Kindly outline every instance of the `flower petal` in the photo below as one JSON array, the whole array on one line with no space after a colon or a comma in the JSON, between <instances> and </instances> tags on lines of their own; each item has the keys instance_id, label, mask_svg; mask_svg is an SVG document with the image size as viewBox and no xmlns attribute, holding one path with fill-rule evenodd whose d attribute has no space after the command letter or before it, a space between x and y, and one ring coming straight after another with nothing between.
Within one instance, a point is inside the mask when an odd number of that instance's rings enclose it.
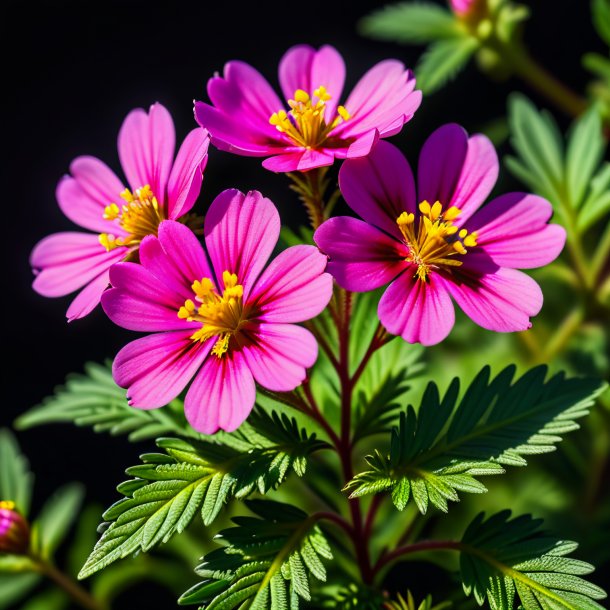
<instances>
[{"instance_id":1,"label":"flower petal","mask_svg":"<svg viewBox=\"0 0 610 610\"><path fill-rule=\"evenodd\" d=\"M445 285L463 311L478 325L489 330L500 332L522 331L531 327L530 317L534 316L540 311L543 301L542 293L537 283L527 275L514 269L500 268L493 273L476 275L476 263L469 260L469 268L460 268L460 277L454 277L454 281L446 280ZM468 259L474 259L470 253Z\"/></svg>"},{"instance_id":2,"label":"flower petal","mask_svg":"<svg viewBox=\"0 0 610 610\"><path fill-rule=\"evenodd\" d=\"M126 256L128 249L121 247L108 252L100 245L97 235L84 233L70 232L64 232L51 235L38 242L30 257L31 266L38 272L32 287L40 294L47 297L56 297L68 294L86 285L117 262Z\"/></svg>"},{"instance_id":3,"label":"flower petal","mask_svg":"<svg viewBox=\"0 0 610 610\"><path fill-rule=\"evenodd\" d=\"M260 313L260 318L268 322L292 323L306 321L320 314L332 297L332 278L328 273L324 273L328 259L312 246L301 245L288 248L278 255L262 273L251 294L249 300Z\"/></svg>"},{"instance_id":4,"label":"flower petal","mask_svg":"<svg viewBox=\"0 0 610 610\"><path fill-rule=\"evenodd\" d=\"M373 129L359 136L355 136L355 139L349 146L346 153L346 158L350 159L354 159L367 156L376 145L379 140L380 135L378 129Z\"/></svg>"},{"instance_id":5,"label":"flower petal","mask_svg":"<svg viewBox=\"0 0 610 610\"><path fill-rule=\"evenodd\" d=\"M68 218L78 225L96 232L113 232L117 235L117 227L103 218L105 206L120 200L119 195L124 189L120 180L105 163L94 157L82 156L76 158L71 164L70 169L72 176L65 176L60 180L56 192L56 196L61 210Z\"/></svg>"},{"instance_id":6,"label":"flower petal","mask_svg":"<svg viewBox=\"0 0 610 610\"><path fill-rule=\"evenodd\" d=\"M273 156L264 160L262 164L265 169L276 172L306 171L314 168L332 165L334 161L334 156L330 150L301 149L302 151Z\"/></svg>"},{"instance_id":7,"label":"flower petal","mask_svg":"<svg viewBox=\"0 0 610 610\"><path fill-rule=\"evenodd\" d=\"M411 118L421 102L421 92L414 91L415 80L411 72L405 69L404 65L396 60L387 60L379 63L369 70L359 81L346 101L345 106L351 117L348 121L343 122L333 131L333 135L337 135L343 138L349 138L376 128L382 137L398 132L395 125L399 121L401 126Z\"/></svg>"},{"instance_id":8,"label":"flower petal","mask_svg":"<svg viewBox=\"0 0 610 610\"><path fill-rule=\"evenodd\" d=\"M412 171L408 162L398 148L386 142L379 142L369 156L361 159L349 159L343 163L339 173L339 183L342 194L349 206L365 221L381 229L402 242L403 238L396 221L403 211L415 213L416 209L415 185Z\"/></svg>"},{"instance_id":9,"label":"flower petal","mask_svg":"<svg viewBox=\"0 0 610 610\"><path fill-rule=\"evenodd\" d=\"M454 308L448 293L439 274L430 274L425 283L417 278L414 266L402 274L390 285L381 298L378 309L379 319L389 332L400 336L410 343L420 343L424 345L434 345L445 339L453 327L455 318Z\"/></svg>"},{"instance_id":10,"label":"flower petal","mask_svg":"<svg viewBox=\"0 0 610 610\"><path fill-rule=\"evenodd\" d=\"M468 230L478 232L477 244L500 266L524 269L544 266L556 259L564 247L566 236L565 229L558 225L547 224L553 213L551 204L540 196L516 192L503 195L493 200L474 215L468 223Z\"/></svg>"},{"instance_id":11,"label":"flower petal","mask_svg":"<svg viewBox=\"0 0 610 610\"><path fill-rule=\"evenodd\" d=\"M296 91L301 89L311 95L316 86L312 87L311 76L313 60L316 55L316 50L310 45L303 44L291 47L283 56L280 60L278 74L280 86L285 99L288 100L293 98Z\"/></svg>"},{"instance_id":12,"label":"flower petal","mask_svg":"<svg viewBox=\"0 0 610 610\"><path fill-rule=\"evenodd\" d=\"M244 300L246 300L254 283L265 265L279 237L280 225L279 215L273 203L256 191L250 191L246 195L235 189L229 189L218 195L211 205L206 215L204 231L207 248L219 285L224 270L237 274L239 283L244 286Z\"/></svg>"},{"instance_id":13,"label":"flower petal","mask_svg":"<svg viewBox=\"0 0 610 610\"><path fill-rule=\"evenodd\" d=\"M123 123L118 136L118 147L120 162L133 191L148 184L160 203L165 203L166 189L174 156L175 144L175 132L172 118L166 108L157 102L151 106L148 113L141 108L131 111Z\"/></svg>"},{"instance_id":14,"label":"flower petal","mask_svg":"<svg viewBox=\"0 0 610 610\"><path fill-rule=\"evenodd\" d=\"M197 371L214 343L213 339L201 344L190 339L191 331L180 331L153 334L133 341L120 350L113 363L113 378L119 386L126 388L130 405L142 409L150 409L164 406L177 397Z\"/></svg>"},{"instance_id":15,"label":"flower petal","mask_svg":"<svg viewBox=\"0 0 610 610\"><path fill-rule=\"evenodd\" d=\"M408 264L404 261L408 253L405 246L376 228L360 220L349 217L334 217L323 223L314 236L315 241L322 251L331 258L326 270L333 275L340 286L348 290L359 292L369 291L391 282Z\"/></svg>"},{"instance_id":16,"label":"flower petal","mask_svg":"<svg viewBox=\"0 0 610 610\"><path fill-rule=\"evenodd\" d=\"M200 192L204 172L208 158L209 135L206 129L199 128L193 130L187 135L178 152L169 177L167 199L169 219L177 219L191 210Z\"/></svg>"},{"instance_id":17,"label":"flower petal","mask_svg":"<svg viewBox=\"0 0 610 610\"><path fill-rule=\"evenodd\" d=\"M271 391L292 391L301 384L306 377L306 370L314 364L317 358L318 348L315 338L308 330L293 324L261 324L257 329L255 342L243 348L244 359L257 383Z\"/></svg>"},{"instance_id":18,"label":"flower petal","mask_svg":"<svg viewBox=\"0 0 610 610\"><path fill-rule=\"evenodd\" d=\"M234 431L247 417L254 406L255 398L255 388L253 376L240 352L229 352L220 358L213 356L207 359L190 387L185 400L185 413L188 421L194 429L205 434L213 434L219 430Z\"/></svg>"},{"instance_id":19,"label":"flower petal","mask_svg":"<svg viewBox=\"0 0 610 610\"><path fill-rule=\"evenodd\" d=\"M178 310L184 303L185 299L171 290L162 282L141 265L128 262L114 264L110 272L110 281L113 287L104 293L102 300L102 305L105 312L114 323L124 328L131 330L148 332L155 331L190 330L191 334L201 325L178 318Z\"/></svg>"},{"instance_id":20,"label":"flower petal","mask_svg":"<svg viewBox=\"0 0 610 610\"><path fill-rule=\"evenodd\" d=\"M90 313L100 302L102 295L109 285L109 270L105 270L82 289L72 301L66 313L67 321L71 322L77 319L81 319Z\"/></svg>"}]
</instances>

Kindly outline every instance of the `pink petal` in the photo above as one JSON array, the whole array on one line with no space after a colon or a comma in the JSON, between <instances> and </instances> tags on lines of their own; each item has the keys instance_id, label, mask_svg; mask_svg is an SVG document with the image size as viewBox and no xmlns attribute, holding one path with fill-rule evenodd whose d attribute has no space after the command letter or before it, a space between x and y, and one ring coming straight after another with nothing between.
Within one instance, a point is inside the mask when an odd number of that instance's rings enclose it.
<instances>
[{"instance_id":1,"label":"pink petal","mask_svg":"<svg viewBox=\"0 0 610 610\"><path fill-rule=\"evenodd\" d=\"M200 192L203 178L203 174L208 158L209 135L206 130L199 128L191 131L185 139L178 152L169 177L167 198L168 216L172 219L177 219L191 210Z\"/></svg>"},{"instance_id":2,"label":"pink petal","mask_svg":"<svg viewBox=\"0 0 610 610\"><path fill-rule=\"evenodd\" d=\"M416 268L413 266L397 278L387 289L380 300L378 310L379 319L389 332L400 336L410 343L420 343L427 346L436 344L445 339L453 327L455 318L454 308L448 293L439 275L434 273L429 275L426 282L419 280L415 273Z\"/></svg>"},{"instance_id":3,"label":"pink petal","mask_svg":"<svg viewBox=\"0 0 610 610\"><path fill-rule=\"evenodd\" d=\"M218 195L211 205L206 216L204 231L207 248L216 276L220 280L224 271L237 274L239 283L244 286L244 298L246 300L253 285L266 263L279 238L280 224L279 214L271 201L265 198L257 191L250 191L245 195L236 189L229 189Z\"/></svg>"},{"instance_id":4,"label":"pink petal","mask_svg":"<svg viewBox=\"0 0 610 610\"><path fill-rule=\"evenodd\" d=\"M411 119L421 100L421 92L414 92L415 80L411 72L407 70L401 62L394 60L387 60L379 63L368 71L359 81L345 103L346 108L352 118L337 127L332 134L346 138L367 132L373 129L377 129L381 136L390 135L389 129L396 134L396 122L401 120L401 125Z\"/></svg>"},{"instance_id":5,"label":"pink petal","mask_svg":"<svg viewBox=\"0 0 610 610\"><path fill-rule=\"evenodd\" d=\"M291 391L300 385L306 377L307 371L316 361L318 350L317 343L313 335L307 330L299 326L291 324L261 324L257 330L255 343L244 348L243 353L244 359L256 382L268 390L281 392Z\"/></svg>"},{"instance_id":6,"label":"pink petal","mask_svg":"<svg viewBox=\"0 0 610 610\"><path fill-rule=\"evenodd\" d=\"M316 55L316 50L309 45L295 45L287 51L280 60L278 73L280 86L285 99L288 100L293 98L295 93L299 88L311 95L317 86L312 87L311 76L313 60Z\"/></svg>"},{"instance_id":7,"label":"pink petal","mask_svg":"<svg viewBox=\"0 0 610 610\"><path fill-rule=\"evenodd\" d=\"M298 171L303 155L303 150L297 152L282 154L270 157L264 160L262 164L264 168L270 171L281 173Z\"/></svg>"},{"instance_id":8,"label":"pink petal","mask_svg":"<svg viewBox=\"0 0 610 610\"><path fill-rule=\"evenodd\" d=\"M110 281L113 287L104 293L102 300L102 305L105 312L114 323L124 328L131 330L148 332L191 329L192 334L201 324L188 322L179 318L177 314L185 299L168 289L165 284L153 275L141 265L133 263L125 262L114 265L110 272Z\"/></svg>"},{"instance_id":9,"label":"pink petal","mask_svg":"<svg viewBox=\"0 0 610 610\"><path fill-rule=\"evenodd\" d=\"M66 176L61 179L56 190L56 196L62 212L71 220L78 225L96 232L111 232L118 234L116 226L103 218L105 206L120 201L119 195L124 189L120 180L108 166L95 157L82 156L75 159L69 167L73 177Z\"/></svg>"},{"instance_id":10,"label":"pink petal","mask_svg":"<svg viewBox=\"0 0 610 610\"><path fill-rule=\"evenodd\" d=\"M262 166L271 171L280 172L300 171L302 172L319 167L332 165L334 161L333 151L329 149L320 150L308 149L303 149L299 152L279 155L263 160Z\"/></svg>"},{"instance_id":11,"label":"pink petal","mask_svg":"<svg viewBox=\"0 0 610 610\"><path fill-rule=\"evenodd\" d=\"M349 159L354 159L367 156L377 143L380 135L377 129L373 129L360 136L356 136L356 139L348 146L346 157Z\"/></svg>"},{"instance_id":12,"label":"pink petal","mask_svg":"<svg viewBox=\"0 0 610 610\"><path fill-rule=\"evenodd\" d=\"M369 291L384 285L396 277L408 265L405 261L408 252L405 246L376 228L360 220L349 217L334 217L323 223L314 236L315 241L322 251L331 258L326 270L333 275L340 286L348 290L359 292Z\"/></svg>"},{"instance_id":13,"label":"pink petal","mask_svg":"<svg viewBox=\"0 0 610 610\"><path fill-rule=\"evenodd\" d=\"M102 295L109 285L109 270L105 270L100 275L95 278L78 293L71 303L66 313L67 320L70 322L84 317L90 313L100 302Z\"/></svg>"},{"instance_id":14,"label":"pink petal","mask_svg":"<svg viewBox=\"0 0 610 610\"><path fill-rule=\"evenodd\" d=\"M175 132L172 118L166 108L157 102L151 106L148 113L142 109L136 109L131 111L123 123L118 138L118 148L121 164L133 191L148 184L160 203L165 203L166 189L174 156L175 144Z\"/></svg>"},{"instance_id":15,"label":"pink petal","mask_svg":"<svg viewBox=\"0 0 610 610\"><path fill-rule=\"evenodd\" d=\"M38 272L32 287L40 294L47 297L56 297L68 294L86 285L117 262L125 257L128 252L128 248L117 248L108 252L101 246L97 235L84 233L66 232L51 235L38 242L31 255L30 262L32 266Z\"/></svg>"},{"instance_id":16,"label":"pink petal","mask_svg":"<svg viewBox=\"0 0 610 610\"><path fill-rule=\"evenodd\" d=\"M320 314L332 297L332 277L324 271L328 259L312 246L301 245L287 248L273 260L261 275L249 298L249 302L253 304L260 313L260 318L268 322L292 323L306 321Z\"/></svg>"},{"instance_id":17,"label":"pink petal","mask_svg":"<svg viewBox=\"0 0 610 610\"><path fill-rule=\"evenodd\" d=\"M153 334L136 340L125 346L117 355L113 363L113 378L119 386L126 388L130 405L143 409L150 409L164 406L177 397L197 371L214 343L213 339L201 344L190 339L191 331L180 331Z\"/></svg>"},{"instance_id":18,"label":"pink petal","mask_svg":"<svg viewBox=\"0 0 610 610\"><path fill-rule=\"evenodd\" d=\"M524 193L508 193L493 200L472 216L467 226L469 231L478 231L477 243L493 260L499 266L524 269L544 266L556 259L564 247L566 236L565 229L558 225L547 224L553 213L551 204L541 197Z\"/></svg>"},{"instance_id":19,"label":"pink petal","mask_svg":"<svg viewBox=\"0 0 610 610\"><path fill-rule=\"evenodd\" d=\"M342 194L349 206L364 220L402 241L403 237L397 225L397 218L405 211L412 213L416 211L415 185L412 171L408 162L397 147L385 142L380 142L369 156L361 159L350 159L344 162L339 173L339 183Z\"/></svg>"},{"instance_id":20,"label":"pink petal","mask_svg":"<svg viewBox=\"0 0 610 610\"><path fill-rule=\"evenodd\" d=\"M242 354L238 352L230 352L221 357L210 356L205 362L188 391L185 402L185 412L187 419L193 428L205 434L213 434L219 430L234 431L247 417L254 406L255 398L255 389L254 380Z\"/></svg>"},{"instance_id":21,"label":"pink petal","mask_svg":"<svg viewBox=\"0 0 610 610\"><path fill-rule=\"evenodd\" d=\"M530 318L540 311L543 301L542 293L537 283L527 275L513 269L499 268L495 273L476 275L476 268L473 262L468 260L470 269L460 267L460 275L454 274L453 281L446 280L445 285L463 311L476 323L486 329L499 332L509 332L525 330L531 327ZM473 259L471 254L466 258Z\"/></svg>"}]
</instances>

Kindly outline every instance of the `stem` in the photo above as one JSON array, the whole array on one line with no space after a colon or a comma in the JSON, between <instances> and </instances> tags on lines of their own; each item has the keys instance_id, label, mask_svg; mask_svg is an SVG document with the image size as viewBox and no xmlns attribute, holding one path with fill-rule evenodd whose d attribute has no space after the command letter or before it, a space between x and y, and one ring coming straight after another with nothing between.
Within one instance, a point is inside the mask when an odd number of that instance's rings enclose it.
<instances>
[{"instance_id":1,"label":"stem","mask_svg":"<svg viewBox=\"0 0 610 610\"><path fill-rule=\"evenodd\" d=\"M319 520L325 520L330 521L334 523L343 529L349 536L353 536L353 529L347 521L342 517L336 513L332 512L326 512L322 511L314 514L313 517Z\"/></svg>"},{"instance_id":2,"label":"stem","mask_svg":"<svg viewBox=\"0 0 610 610\"><path fill-rule=\"evenodd\" d=\"M325 178L328 168L317 168L301 173L289 173L288 176L292 179L293 183L290 188L299 194L299 196L305 207L309 217L311 225L314 231L320 226L325 219L324 208L324 194L327 185Z\"/></svg>"},{"instance_id":3,"label":"stem","mask_svg":"<svg viewBox=\"0 0 610 610\"><path fill-rule=\"evenodd\" d=\"M391 562L403 556L418 552L423 552L433 550L460 550L463 545L459 542L448 540L427 540L400 547L380 557L373 569L374 573L378 573L381 569Z\"/></svg>"},{"instance_id":4,"label":"stem","mask_svg":"<svg viewBox=\"0 0 610 610\"><path fill-rule=\"evenodd\" d=\"M362 373L363 373L370 359L375 352L376 351L385 344L381 338L385 333L384 327L379 323L369 346L351 380L352 385L355 386Z\"/></svg>"},{"instance_id":5,"label":"stem","mask_svg":"<svg viewBox=\"0 0 610 610\"><path fill-rule=\"evenodd\" d=\"M62 572L52 565L38 556L32 555L30 557L37 567L41 574L47 577L68 594L73 601L83 608L90 610L106 610L106 606L92 597L90 593L70 577Z\"/></svg>"},{"instance_id":6,"label":"stem","mask_svg":"<svg viewBox=\"0 0 610 610\"><path fill-rule=\"evenodd\" d=\"M583 311L579 306L571 311L560 326L558 331L546 347L544 355L543 362L549 362L553 360L558 353L561 353L568 343L573 334L578 331L585 315Z\"/></svg>"},{"instance_id":7,"label":"stem","mask_svg":"<svg viewBox=\"0 0 610 610\"><path fill-rule=\"evenodd\" d=\"M610 225L609 223L598 243L596 251L592 261L591 270L592 277L594 285L598 283L600 276L604 270L604 267L608 264L608 260L610 253Z\"/></svg>"},{"instance_id":8,"label":"stem","mask_svg":"<svg viewBox=\"0 0 610 610\"><path fill-rule=\"evenodd\" d=\"M379 508L383 501L384 497L382 494L378 494L373 497L367 513L366 520L364 526L364 536L367 541L369 540L372 534L374 522Z\"/></svg>"},{"instance_id":9,"label":"stem","mask_svg":"<svg viewBox=\"0 0 610 610\"><path fill-rule=\"evenodd\" d=\"M327 433L333 444L339 451L342 443L340 439L322 414L311 390L309 380L306 380L302 385L308 404L310 410L309 413L313 419L321 425Z\"/></svg>"}]
</instances>

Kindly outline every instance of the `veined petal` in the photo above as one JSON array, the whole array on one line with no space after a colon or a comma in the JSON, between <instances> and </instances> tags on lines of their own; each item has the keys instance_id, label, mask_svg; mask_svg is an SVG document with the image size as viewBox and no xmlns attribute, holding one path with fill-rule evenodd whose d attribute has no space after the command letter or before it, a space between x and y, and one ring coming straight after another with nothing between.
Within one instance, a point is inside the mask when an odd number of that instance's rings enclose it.
<instances>
[{"instance_id":1,"label":"veined petal","mask_svg":"<svg viewBox=\"0 0 610 610\"><path fill-rule=\"evenodd\" d=\"M219 285L224 271L237 274L239 282L244 288L244 300L246 300L256 280L266 263L279 238L280 224L279 214L271 201L265 198L257 191L251 191L245 195L238 190L230 189L217 196L206 214L204 231L207 248Z\"/></svg>"},{"instance_id":2,"label":"veined petal","mask_svg":"<svg viewBox=\"0 0 610 610\"><path fill-rule=\"evenodd\" d=\"M109 270L107 269L88 283L77 295L72 301L66 313L67 320L70 322L84 317L90 313L100 302L102 295L109 285Z\"/></svg>"},{"instance_id":3,"label":"veined petal","mask_svg":"<svg viewBox=\"0 0 610 610\"><path fill-rule=\"evenodd\" d=\"M249 300L260 313L260 318L268 322L294 323L311 319L321 313L332 297L332 278L328 273L324 273L328 259L312 246L301 245L288 248L278 255L263 272L252 291Z\"/></svg>"},{"instance_id":4,"label":"veined petal","mask_svg":"<svg viewBox=\"0 0 610 610\"><path fill-rule=\"evenodd\" d=\"M185 413L188 421L194 429L205 434L213 434L219 430L234 431L247 417L254 406L255 398L255 387L254 380L242 354L238 352L229 352L220 358L213 356L207 359L189 389L185 401Z\"/></svg>"},{"instance_id":5,"label":"veined petal","mask_svg":"<svg viewBox=\"0 0 610 610\"><path fill-rule=\"evenodd\" d=\"M406 247L380 230L360 220L348 217L334 217L323 223L314 236L315 242L330 259L327 269L335 278L340 286L348 290L359 292L369 291L384 285L392 280L409 265L404 261L408 254Z\"/></svg>"},{"instance_id":6,"label":"veined petal","mask_svg":"<svg viewBox=\"0 0 610 610\"><path fill-rule=\"evenodd\" d=\"M126 388L130 405L143 409L150 409L164 406L179 395L199 368L213 345L214 341L210 340L202 344L190 339L191 331L177 331L152 334L129 343L117 355L113 363L113 377L119 386Z\"/></svg>"},{"instance_id":7,"label":"veined petal","mask_svg":"<svg viewBox=\"0 0 610 610\"><path fill-rule=\"evenodd\" d=\"M262 164L265 169L276 172L306 171L314 168L332 165L334 161L333 151L329 149L323 150L303 149L298 152L292 152L271 157L264 160Z\"/></svg>"},{"instance_id":8,"label":"veined petal","mask_svg":"<svg viewBox=\"0 0 610 610\"><path fill-rule=\"evenodd\" d=\"M193 130L187 135L178 152L169 177L167 198L168 210L169 219L177 219L190 211L199 195L208 158L209 135L206 129L199 128Z\"/></svg>"},{"instance_id":9,"label":"veined petal","mask_svg":"<svg viewBox=\"0 0 610 610\"><path fill-rule=\"evenodd\" d=\"M166 189L174 156L175 144L175 133L173 121L167 109L157 102L151 106L148 113L141 108L131 111L123 123L118 138L118 150L122 167L133 191L148 184L161 204L165 203Z\"/></svg>"},{"instance_id":10,"label":"veined petal","mask_svg":"<svg viewBox=\"0 0 610 610\"><path fill-rule=\"evenodd\" d=\"M349 159L343 163L339 173L339 183L342 194L349 206L364 220L402 241L402 235L396 222L402 212L416 213L416 203L415 184L412 171L408 162L399 150L391 144L381 141L367 158Z\"/></svg>"},{"instance_id":11,"label":"veined petal","mask_svg":"<svg viewBox=\"0 0 610 610\"><path fill-rule=\"evenodd\" d=\"M312 334L308 330L293 324L261 324L257 329L255 342L243 349L244 360L257 383L271 391L291 391L300 385L306 377L306 369L310 368L316 362L318 351L317 342Z\"/></svg>"},{"instance_id":12,"label":"veined petal","mask_svg":"<svg viewBox=\"0 0 610 610\"><path fill-rule=\"evenodd\" d=\"M434 273L429 275L426 282L420 281L415 272L417 267L413 266L392 282L381 298L378 309L379 319L390 333L401 336L410 343L420 343L427 346L436 344L445 339L453 327L455 319L454 308L449 295L439 275Z\"/></svg>"}]
</instances>

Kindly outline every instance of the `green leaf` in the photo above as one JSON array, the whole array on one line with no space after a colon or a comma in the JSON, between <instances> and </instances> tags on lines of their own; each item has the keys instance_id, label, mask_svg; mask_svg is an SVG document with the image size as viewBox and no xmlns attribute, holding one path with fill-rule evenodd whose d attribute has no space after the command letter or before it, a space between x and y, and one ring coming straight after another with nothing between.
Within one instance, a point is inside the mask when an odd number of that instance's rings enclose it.
<instances>
[{"instance_id":1,"label":"green leaf","mask_svg":"<svg viewBox=\"0 0 610 610\"><path fill-rule=\"evenodd\" d=\"M21 599L28 595L41 580L41 575L31 572L30 573L12 574L6 574L0 573L0 610L4 610L10 608Z\"/></svg>"},{"instance_id":2,"label":"green leaf","mask_svg":"<svg viewBox=\"0 0 610 610\"><path fill-rule=\"evenodd\" d=\"M23 605L20 610L62 610L71 607L70 599L66 593L60 589L48 589L35 596L28 599L26 604Z\"/></svg>"},{"instance_id":3,"label":"green leaf","mask_svg":"<svg viewBox=\"0 0 610 610\"><path fill-rule=\"evenodd\" d=\"M16 427L23 430L44 424L66 422L82 426L93 427L94 431L118 435L127 434L130 441L134 442L169 434L178 434L185 436L201 437L186 422L180 401L176 401L163 409L143 410L129 406L124 390L116 385L112 377L111 364L108 362L103 365L92 363L85 364L85 374L71 374L66 380L65 386L57 388L54 395L44 400L42 404L34 407L18 418L15 423Z\"/></svg>"},{"instance_id":4,"label":"green leaf","mask_svg":"<svg viewBox=\"0 0 610 610\"><path fill-rule=\"evenodd\" d=\"M311 600L311 576L320 581L326 581L326 570L323 561L332 559L331 550L322 532L316 524L316 519L292 506L275 502L258 500L246 502L249 509L258 517L233 517L236 526L219 532L217 539L225 546L206 555L204 562L196 570L205 580L184 593L179 600L180 605L201 604L207 610L298 610L300 599Z\"/></svg>"},{"instance_id":5,"label":"green leaf","mask_svg":"<svg viewBox=\"0 0 610 610\"><path fill-rule=\"evenodd\" d=\"M359 24L359 29L362 34L372 38L395 41L401 43L425 43L445 38L453 38L465 35L465 30L452 13L445 8L431 3L402 2L398 4L385 6L361 20Z\"/></svg>"},{"instance_id":6,"label":"green leaf","mask_svg":"<svg viewBox=\"0 0 610 610\"><path fill-rule=\"evenodd\" d=\"M127 469L126 473L136 478L121 484L118 489L125 497L109 508L103 515L102 536L81 571L78 578L85 578L115 561L141 550L146 552L158 544L167 542L174 534L182 532L199 511L205 525L211 524L225 504L233 497L242 498L254 491L264 493L279 486L292 470L299 476L305 475L308 455L328 446L297 426L296 422L285 415L269 414L257 409L237 434L241 444L240 449L207 442L166 438L157 440L157 445L166 452L141 455L142 464Z\"/></svg>"},{"instance_id":7,"label":"green leaf","mask_svg":"<svg viewBox=\"0 0 610 610\"><path fill-rule=\"evenodd\" d=\"M78 517L84 494L84 489L82 485L74 483L60 488L45 504L33 525L33 549L44 558L50 558L66 536L74 520Z\"/></svg>"},{"instance_id":8,"label":"green leaf","mask_svg":"<svg viewBox=\"0 0 610 610\"><path fill-rule=\"evenodd\" d=\"M606 594L601 588L580 577L593 571L593 565L566 556L577 548L578 544L553 538L539 529L542 522L527 515L510 519L511 512L507 510L494 515L485 522L483 513L479 514L468 527L462 539L460 564L463 587L467 595L473 594L479 605L483 605L486 598L493 610L512 610L518 598L522 610L601 610L602 606L593 600L605 598Z\"/></svg>"},{"instance_id":9,"label":"green leaf","mask_svg":"<svg viewBox=\"0 0 610 610\"><path fill-rule=\"evenodd\" d=\"M451 80L464 68L471 57L479 47L479 41L472 37L461 37L453 39L444 40L431 44L424 53L415 71L418 86L424 94L430 94L440 89Z\"/></svg>"},{"instance_id":10,"label":"green leaf","mask_svg":"<svg viewBox=\"0 0 610 610\"><path fill-rule=\"evenodd\" d=\"M592 0L592 5L591 7L594 25L601 38L610 46L610 0Z\"/></svg>"},{"instance_id":11,"label":"green leaf","mask_svg":"<svg viewBox=\"0 0 610 610\"><path fill-rule=\"evenodd\" d=\"M9 429L0 429L0 500L13 501L17 509L22 515L27 516L29 512L34 475L30 472L28 460L21 452L17 441Z\"/></svg>"},{"instance_id":12,"label":"green leaf","mask_svg":"<svg viewBox=\"0 0 610 610\"><path fill-rule=\"evenodd\" d=\"M458 492L482 493L487 490L477 477L504 473L504 466L525 466L525 456L546 453L554 450L562 435L579 427L575 420L587 415L594 400L606 387L602 382L589 379L567 379L560 373L545 382L546 366L535 367L514 382L515 366L509 366L491 380L489 367L485 367L472 382L458 403L459 379L454 379L442 400L436 384L430 383L425 391L418 413L411 405L400 417L399 427L392 430L389 453L377 452L366 457L369 469L356 475L346 487L354 497L390 491L396 508L403 510L411 498L421 513L425 513L430 504L444 511L448 511L448 501L458 501Z\"/></svg>"},{"instance_id":13,"label":"green leaf","mask_svg":"<svg viewBox=\"0 0 610 610\"><path fill-rule=\"evenodd\" d=\"M451 602L443 602L433 606L432 595L428 595L418 606L412 594L409 590L406 599L402 597L399 593L396 601L387 602L384 606L385 610L445 610L451 607Z\"/></svg>"}]
</instances>

